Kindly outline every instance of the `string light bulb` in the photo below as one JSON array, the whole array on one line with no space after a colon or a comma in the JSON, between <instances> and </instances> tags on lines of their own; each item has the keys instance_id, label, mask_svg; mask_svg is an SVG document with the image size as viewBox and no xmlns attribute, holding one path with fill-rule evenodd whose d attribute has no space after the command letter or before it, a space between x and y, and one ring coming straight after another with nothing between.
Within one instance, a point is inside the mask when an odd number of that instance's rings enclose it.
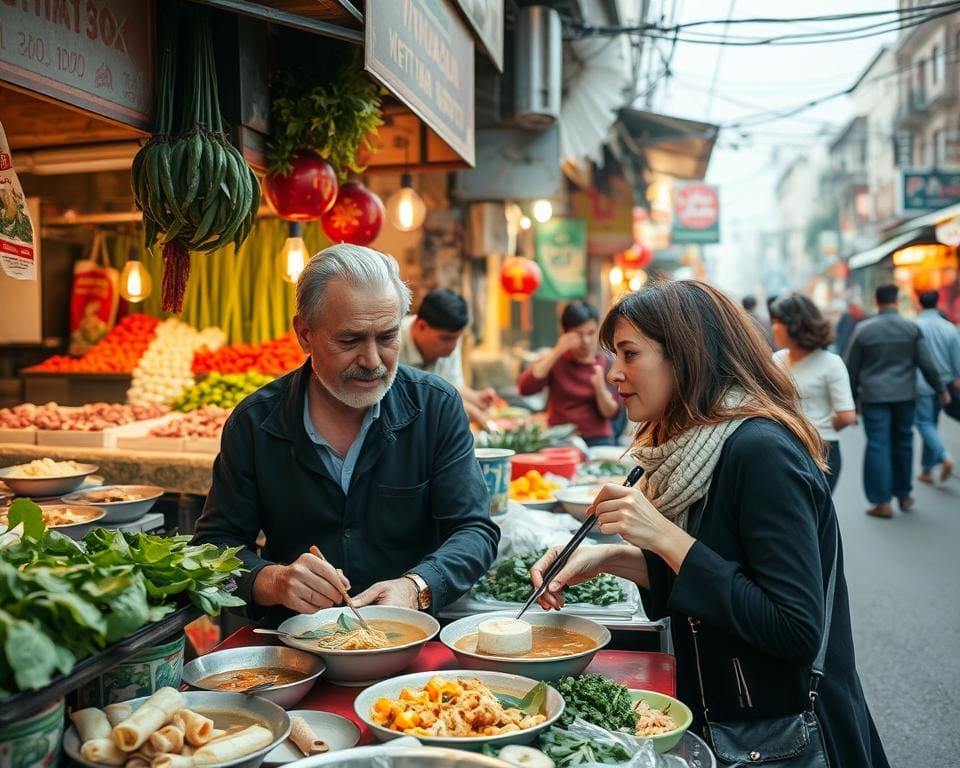
<instances>
[{"instance_id":1,"label":"string light bulb","mask_svg":"<svg viewBox=\"0 0 960 768\"><path fill-rule=\"evenodd\" d=\"M609 273L609 281L612 287L619 287L624 282L624 274L622 269L618 266L614 266Z\"/></svg>"},{"instance_id":2,"label":"string light bulb","mask_svg":"<svg viewBox=\"0 0 960 768\"><path fill-rule=\"evenodd\" d=\"M131 248L130 254L121 274L119 290L122 297L130 303L138 303L146 299L152 288L152 280L150 274L141 260L136 248Z\"/></svg>"},{"instance_id":3,"label":"string light bulb","mask_svg":"<svg viewBox=\"0 0 960 768\"><path fill-rule=\"evenodd\" d=\"M307 261L306 245L302 237L302 224L298 221L289 222L288 236L278 257L278 261L281 277L288 283L295 284Z\"/></svg>"},{"instance_id":4,"label":"string light bulb","mask_svg":"<svg viewBox=\"0 0 960 768\"><path fill-rule=\"evenodd\" d=\"M530 217L523 215L519 221L519 225L522 230L526 231L531 228L532 224Z\"/></svg>"},{"instance_id":5,"label":"string light bulb","mask_svg":"<svg viewBox=\"0 0 960 768\"><path fill-rule=\"evenodd\" d=\"M553 212L552 203L546 199L539 199L534 202L533 209L533 216L536 221L540 223L546 223L552 218Z\"/></svg>"},{"instance_id":6,"label":"string light bulb","mask_svg":"<svg viewBox=\"0 0 960 768\"><path fill-rule=\"evenodd\" d=\"M401 188L388 199L386 206L386 211L388 218L393 226L400 231L407 232L415 230L421 227L424 221L426 213L426 207L423 200L413 187L412 174L404 173L401 177Z\"/></svg>"}]
</instances>

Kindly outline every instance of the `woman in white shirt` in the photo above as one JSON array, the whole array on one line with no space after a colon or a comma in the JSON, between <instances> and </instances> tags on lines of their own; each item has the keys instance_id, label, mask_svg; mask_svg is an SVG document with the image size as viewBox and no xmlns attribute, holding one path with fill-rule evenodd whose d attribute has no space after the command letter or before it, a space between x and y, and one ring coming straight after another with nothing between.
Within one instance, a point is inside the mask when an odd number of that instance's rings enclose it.
<instances>
[{"instance_id":1,"label":"woman in white shirt","mask_svg":"<svg viewBox=\"0 0 960 768\"><path fill-rule=\"evenodd\" d=\"M771 305L770 312L776 349L773 358L791 374L800 396L802 411L817 430L828 447L829 481L831 492L835 488L842 464L838 440L839 431L858 421L848 373L842 358L824 349L831 341L830 326L812 301L800 294L791 293L779 298Z\"/></svg>"}]
</instances>

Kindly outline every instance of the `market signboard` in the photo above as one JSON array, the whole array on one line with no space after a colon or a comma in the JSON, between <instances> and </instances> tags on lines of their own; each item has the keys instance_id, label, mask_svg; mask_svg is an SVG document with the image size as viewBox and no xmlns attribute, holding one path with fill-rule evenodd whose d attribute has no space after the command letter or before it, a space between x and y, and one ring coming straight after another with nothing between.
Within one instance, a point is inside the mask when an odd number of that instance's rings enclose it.
<instances>
[{"instance_id":1,"label":"market signboard","mask_svg":"<svg viewBox=\"0 0 960 768\"><path fill-rule=\"evenodd\" d=\"M154 76L153 0L67 0L39 2L20 0L0 0L0 79L52 98L138 128L150 129L152 124Z\"/></svg>"},{"instance_id":2,"label":"market signboard","mask_svg":"<svg viewBox=\"0 0 960 768\"><path fill-rule=\"evenodd\" d=\"M447 0L367 0L365 21L365 68L415 113L442 139L471 166L475 166L474 71L474 42L467 27Z\"/></svg>"},{"instance_id":3,"label":"market signboard","mask_svg":"<svg viewBox=\"0 0 960 768\"><path fill-rule=\"evenodd\" d=\"M960 174L935 171L903 171L902 176L902 203L904 212L935 210L960 202Z\"/></svg>"},{"instance_id":4,"label":"market signboard","mask_svg":"<svg viewBox=\"0 0 960 768\"><path fill-rule=\"evenodd\" d=\"M712 244L720 242L719 219L719 197L717 187L699 182L680 183L676 181L673 186L673 212L671 242L675 244Z\"/></svg>"},{"instance_id":5,"label":"market signboard","mask_svg":"<svg viewBox=\"0 0 960 768\"><path fill-rule=\"evenodd\" d=\"M29 208L23 190L13 166L10 148L2 124L0 124L0 270L10 277L21 280L36 280L35 236Z\"/></svg>"},{"instance_id":6,"label":"market signboard","mask_svg":"<svg viewBox=\"0 0 960 768\"><path fill-rule=\"evenodd\" d=\"M473 29L486 52L498 71L503 72L504 20L504 5L503 0L456 0L457 4Z\"/></svg>"},{"instance_id":7,"label":"market signboard","mask_svg":"<svg viewBox=\"0 0 960 768\"><path fill-rule=\"evenodd\" d=\"M543 281L536 295L537 299L560 301L585 298L587 294L587 230L586 221L582 219L567 219L555 217L548 222L535 224L535 259L543 273Z\"/></svg>"}]
</instances>

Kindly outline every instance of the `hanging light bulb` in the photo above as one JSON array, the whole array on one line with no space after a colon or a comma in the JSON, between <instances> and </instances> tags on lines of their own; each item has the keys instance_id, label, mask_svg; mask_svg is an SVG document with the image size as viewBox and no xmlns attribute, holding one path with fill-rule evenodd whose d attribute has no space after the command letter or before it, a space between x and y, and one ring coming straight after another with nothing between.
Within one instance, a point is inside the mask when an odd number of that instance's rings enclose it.
<instances>
[{"instance_id":1,"label":"hanging light bulb","mask_svg":"<svg viewBox=\"0 0 960 768\"><path fill-rule=\"evenodd\" d=\"M138 303L144 300L150 294L152 287L152 280L150 274L140 259L136 248L131 248L128 260L121 274L119 291L122 297L131 303Z\"/></svg>"},{"instance_id":2,"label":"hanging light bulb","mask_svg":"<svg viewBox=\"0 0 960 768\"><path fill-rule=\"evenodd\" d=\"M628 284L631 291L637 291L643 287L644 282L640 276L636 275L631 277Z\"/></svg>"},{"instance_id":3,"label":"hanging light bulb","mask_svg":"<svg viewBox=\"0 0 960 768\"><path fill-rule=\"evenodd\" d=\"M531 229L532 222L529 216L523 215L519 221L519 225L521 229L525 231Z\"/></svg>"},{"instance_id":4,"label":"hanging light bulb","mask_svg":"<svg viewBox=\"0 0 960 768\"><path fill-rule=\"evenodd\" d=\"M616 266L609 271L609 281L612 287L619 287L624 281L624 275L623 271L620 267Z\"/></svg>"},{"instance_id":5,"label":"hanging light bulb","mask_svg":"<svg viewBox=\"0 0 960 768\"><path fill-rule=\"evenodd\" d=\"M412 174L404 173L401 178L401 188L388 199L386 206L387 217L396 229L406 232L412 231L422 226L426 213L426 207L423 200L413 187Z\"/></svg>"},{"instance_id":6,"label":"hanging light bulb","mask_svg":"<svg viewBox=\"0 0 960 768\"><path fill-rule=\"evenodd\" d=\"M538 199L533 206L533 216L536 221L540 223L546 223L552 218L553 212L552 205L550 201L546 199Z\"/></svg>"},{"instance_id":7,"label":"hanging light bulb","mask_svg":"<svg viewBox=\"0 0 960 768\"><path fill-rule=\"evenodd\" d=\"M288 236L280 253L278 259L281 277L287 282L295 284L307 261L306 246L302 237L302 224L298 221L290 221L289 225Z\"/></svg>"}]
</instances>

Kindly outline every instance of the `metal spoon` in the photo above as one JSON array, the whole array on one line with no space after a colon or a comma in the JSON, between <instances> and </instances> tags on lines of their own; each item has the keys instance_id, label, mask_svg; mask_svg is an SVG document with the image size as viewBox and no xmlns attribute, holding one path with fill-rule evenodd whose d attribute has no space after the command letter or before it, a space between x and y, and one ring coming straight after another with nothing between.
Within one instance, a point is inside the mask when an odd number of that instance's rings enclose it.
<instances>
[{"instance_id":1,"label":"metal spoon","mask_svg":"<svg viewBox=\"0 0 960 768\"><path fill-rule=\"evenodd\" d=\"M241 691L246 695L254 695L258 693L274 687L274 683L267 681L265 681L260 683L250 686Z\"/></svg>"},{"instance_id":2,"label":"metal spoon","mask_svg":"<svg viewBox=\"0 0 960 768\"><path fill-rule=\"evenodd\" d=\"M280 636L285 636L300 640L305 639L301 636L287 632L274 629L264 628L254 628L253 632L258 634Z\"/></svg>"}]
</instances>

